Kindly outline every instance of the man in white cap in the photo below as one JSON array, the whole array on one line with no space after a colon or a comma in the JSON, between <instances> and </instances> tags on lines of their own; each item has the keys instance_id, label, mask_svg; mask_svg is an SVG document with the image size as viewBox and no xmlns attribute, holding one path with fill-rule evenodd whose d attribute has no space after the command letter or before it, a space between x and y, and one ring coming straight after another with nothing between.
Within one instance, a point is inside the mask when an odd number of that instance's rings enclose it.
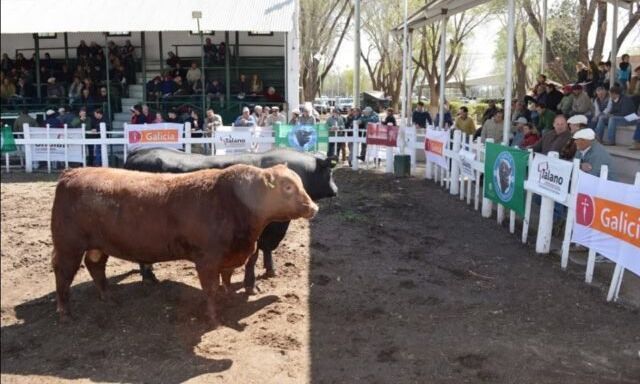
<instances>
[{"instance_id":1,"label":"man in white cap","mask_svg":"<svg viewBox=\"0 0 640 384\"><path fill-rule=\"evenodd\" d=\"M254 118L250 113L250 111L248 107L243 107L242 111L242 115L241 115L235 120L234 125L234 126L239 127L251 127L256 126L256 122Z\"/></svg>"},{"instance_id":2,"label":"man in white cap","mask_svg":"<svg viewBox=\"0 0 640 384\"><path fill-rule=\"evenodd\" d=\"M524 138L524 134L523 130L524 126L528 123L527 119L522 116L517 118L514 122L515 128L515 132L512 141L511 146L515 147L519 147L522 142Z\"/></svg>"},{"instance_id":3,"label":"man in white cap","mask_svg":"<svg viewBox=\"0 0 640 384\"><path fill-rule=\"evenodd\" d=\"M313 108L312 106L305 104L303 107L302 115L299 118L298 123L301 125L312 125L316 124L316 118L312 115Z\"/></svg>"},{"instance_id":4,"label":"man in white cap","mask_svg":"<svg viewBox=\"0 0 640 384\"><path fill-rule=\"evenodd\" d=\"M51 109L50 109L45 112L46 116L45 123L45 125L49 125L50 128L63 128L63 124L57 116L55 111Z\"/></svg>"},{"instance_id":5,"label":"man in white cap","mask_svg":"<svg viewBox=\"0 0 640 384\"><path fill-rule=\"evenodd\" d=\"M582 129L587 127L588 123L588 118L584 115L574 115L567 120L571 134L573 135L574 134L578 131Z\"/></svg>"},{"instance_id":6,"label":"man in white cap","mask_svg":"<svg viewBox=\"0 0 640 384\"><path fill-rule=\"evenodd\" d=\"M600 176L601 167L604 165L608 165L608 180L617 180L615 169L613 167L613 162L611 157L604 147L600 143L596 141L596 135L594 129L586 128L577 131L573 136L577 150L575 157L581 160L581 164L580 166L583 171L598 177Z\"/></svg>"},{"instance_id":7,"label":"man in white cap","mask_svg":"<svg viewBox=\"0 0 640 384\"><path fill-rule=\"evenodd\" d=\"M60 121L64 124L67 124L69 127L74 119L74 115L71 113L67 113L65 108L61 106L58 110L59 116Z\"/></svg>"}]
</instances>

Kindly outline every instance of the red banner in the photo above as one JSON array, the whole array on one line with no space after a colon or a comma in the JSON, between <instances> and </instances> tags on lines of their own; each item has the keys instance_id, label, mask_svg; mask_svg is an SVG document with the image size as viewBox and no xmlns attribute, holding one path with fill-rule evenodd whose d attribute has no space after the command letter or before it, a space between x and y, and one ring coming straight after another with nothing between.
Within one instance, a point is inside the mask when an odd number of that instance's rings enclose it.
<instances>
[{"instance_id":1,"label":"red banner","mask_svg":"<svg viewBox=\"0 0 640 384\"><path fill-rule=\"evenodd\" d=\"M390 147L395 147L397 144L397 140L399 129L397 126L390 126L379 123L367 123L367 130L366 143L369 145L378 145Z\"/></svg>"}]
</instances>

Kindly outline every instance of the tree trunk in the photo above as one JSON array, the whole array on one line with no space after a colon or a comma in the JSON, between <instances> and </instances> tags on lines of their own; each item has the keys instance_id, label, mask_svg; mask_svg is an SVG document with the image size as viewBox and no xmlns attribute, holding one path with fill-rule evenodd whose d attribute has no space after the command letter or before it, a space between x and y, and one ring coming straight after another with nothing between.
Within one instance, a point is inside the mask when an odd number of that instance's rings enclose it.
<instances>
[{"instance_id":1,"label":"tree trunk","mask_svg":"<svg viewBox=\"0 0 640 384\"><path fill-rule=\"evenodd\" d=\"M592 55L592 60L596 65L602 60L604 44L606 38L607 18L607 2L598 2L597 11L597 25L596 38Z\"/></svg>"}]
</instances>

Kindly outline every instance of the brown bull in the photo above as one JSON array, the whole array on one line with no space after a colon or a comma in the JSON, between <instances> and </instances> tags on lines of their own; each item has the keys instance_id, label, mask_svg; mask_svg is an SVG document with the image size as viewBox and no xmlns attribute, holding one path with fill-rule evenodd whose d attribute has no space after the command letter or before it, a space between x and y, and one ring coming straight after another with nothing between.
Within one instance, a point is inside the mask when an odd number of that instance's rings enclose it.
<instances>
[{"instance_id":1,"label":"brown bull","mask_svg":"<svg viewBox=\"0 0 640 384\"><path fill-rule=\"evenodd\" d=\"M53 267L56 279L57 309L62 319L69 313L69 288L84 256L84 262L102 297L106 294L105 266L108 256L144 263L186 259L194 262L202 288L206 295L208 316L212 322L216 322L215 298L219 272L242 266L255 250L258 237L268 222L313 217L319 209L304 190L300 177L283 165L265 169L244 165L237 165L223 170L205 170L184 174L156 174L105 168L86 168L70 170L62 174L57 186L52 212Z\"/></svg>"}]
</instances>

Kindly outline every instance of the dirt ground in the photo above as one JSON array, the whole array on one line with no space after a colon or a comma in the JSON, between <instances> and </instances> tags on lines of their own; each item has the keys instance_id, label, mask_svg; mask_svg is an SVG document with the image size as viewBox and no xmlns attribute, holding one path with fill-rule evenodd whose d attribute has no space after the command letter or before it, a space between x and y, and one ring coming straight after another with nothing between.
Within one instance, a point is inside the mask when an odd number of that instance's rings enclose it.
<instances>
[{"instance_id":1,"label":"dirt ground","mask_svg":"<svg viewBox=\"0 0 640 384\"><path fill-rule=\"evenodd\" d=\"M515 237L430 182L414 178L400 180L373 172L339 169L335 172L340 196L322 203L319 215L311 221L295 221L280 248L274 254L278 277L259 280L260 293L247 298L242 294L240 269L232 278L238 294L222 303L223 326L211 331L203 320L204 302L193 266L185 261L156 265L159 285L142 284L135 264L111 258L106 268L116 303L102 303L85 268L80 269L71 291L71 307L76 319L71 324L58 324L54 304L54 279L50 264L51 243L49 221L56 176L15 174L2 174L1 278L1 383L114 382L159 383L397 383L640 383L640 314L637 307L605 303L606 292L599 285L585 285L578 270L561 272L557 257L541 257Z\"/></svg>"}]
</instances>

